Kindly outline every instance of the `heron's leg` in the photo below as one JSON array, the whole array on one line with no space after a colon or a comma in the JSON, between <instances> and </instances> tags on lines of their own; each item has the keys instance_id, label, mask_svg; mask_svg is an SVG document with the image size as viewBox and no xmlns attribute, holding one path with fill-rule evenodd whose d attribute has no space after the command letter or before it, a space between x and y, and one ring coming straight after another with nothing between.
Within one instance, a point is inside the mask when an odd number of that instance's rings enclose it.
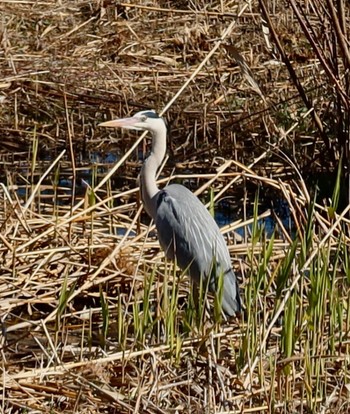
<instances>
[{"instance_id":1,"label":"heron's leg","mask_svg":"<svg viewBox=\"0 0 350 414\"><path fill-rule=\"evenodd\" d=\"M191 277L191 294L196 312L198 316L198 318L204 321L204 317L206 312L210 313L210 308L208 298L209 286L208 282L208 278L200 278L199 283Z\"/></svg>"}]
</instances>

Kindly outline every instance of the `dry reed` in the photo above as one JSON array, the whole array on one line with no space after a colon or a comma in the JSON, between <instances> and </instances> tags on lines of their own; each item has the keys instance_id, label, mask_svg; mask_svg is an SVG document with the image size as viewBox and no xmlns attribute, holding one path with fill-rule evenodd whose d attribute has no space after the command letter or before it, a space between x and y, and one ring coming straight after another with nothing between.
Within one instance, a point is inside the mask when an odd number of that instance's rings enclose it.
<instances>
[{"instance_id":1,"label":"dry reed","mask_svg":"<svg viewBox=\"0 0 350 414\"><path fill-rule=\"evenodd\" d=\"M324 151L323 143L315 138L311 112L322 112L327 105L325 77L317 72L318 62L304 42L290 12L274 1L269 5L276 31L280 34L305 88L313 92L314 109L306 109L284 65L272 56L256 2L190 2L172 1L136 4L81 0L53 2L4 0L0 3L2 43L0 58L0 116L2 128L0 207L0 275L2 412L129 413L218 412L348 412L348 349L347 284L337 308L345 332L324 331L317 353L308 352L307 333L307 293L313 290L307 272L326 247L334 255L349 243L347 210L332 214L327 206L315 204L313 215L308 211L313 197L300 174L313 158L312 171L324 171L317 158ZM250 319L216 325L208 314L204 324L190 329L178 322L175 337L169 336L161 308L167 283L177 290L179 313L183 320L190 290L189 282L181 276L178 288L171 265L165 263L152 227L144 216L137 195L136 171L139 165L137 151L143 136L131 143L129 136L97 130L96 124L104 119L129 113L139 108L165 109L171 128L170 157L158 182L183 181L208 202L209 188L215 188L214 201L227 199L240 219L222 229L229 239L240 239L239 243L230 245L235 268L240 275L242 292L248 292L263 263L269 240L251 230L259 220L275 213L261 210L252 219L253 203L246 195L253 188L285 200L295 226L295 233L302 241L309 219L314 230L308 245L309 253L302 265L293 260L288 281L280 294L277 274L293 244L293 236L279 217L266 275L267 282L257 289L257 302L246 303L246 308L259 302L257 327ZM297 338L291 355L280 338L289 336L280 328L295 291L299 291ZM142 326L147 293L154 321ZM339 262L334 270L339 285L345 278ZM322 375L317 376L309 360L320 360ZM234 233L240 227L246 227L245 235L239 238ZM105 162L111 152L116 153L112 163ZM334 314L323 317L327 324ZM298 246L298 255L303 256L303 248ZM333 353L325 346L330 341Z\"/></svg>"}]
</instances>

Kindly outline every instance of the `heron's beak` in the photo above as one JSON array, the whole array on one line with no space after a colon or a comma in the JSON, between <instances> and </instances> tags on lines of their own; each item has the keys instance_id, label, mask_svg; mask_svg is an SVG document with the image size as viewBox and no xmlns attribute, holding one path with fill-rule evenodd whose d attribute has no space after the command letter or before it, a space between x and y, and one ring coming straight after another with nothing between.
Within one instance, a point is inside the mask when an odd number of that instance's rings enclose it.
<instances>
[{"instance_id":1,"label":"heron's beak","mask_svg":"<svg viewBox=\"0 0 350 414\"><path fill-rule=\"evenodd\" d=\"M105 122L98 124L98 126L104 127L108 127L119 128L117 127L124 128L129 128L134 129L139 120L137 118L133 117L128 117L130 118L117 119Z\"/></svg>"}]
</instances>

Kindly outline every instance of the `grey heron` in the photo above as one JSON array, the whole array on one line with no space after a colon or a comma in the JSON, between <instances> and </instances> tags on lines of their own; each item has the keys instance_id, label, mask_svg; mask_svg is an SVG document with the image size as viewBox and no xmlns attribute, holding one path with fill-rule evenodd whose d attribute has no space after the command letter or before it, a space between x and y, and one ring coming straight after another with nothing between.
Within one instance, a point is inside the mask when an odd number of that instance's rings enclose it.
<instances>
[{"instance_id":1,"label":"grey heron","mask_svg":"<svg viewBox=\"0 0 350 414\"><path fill-rule=\"evenodd\" d=\"M225 240L212 216L199 199L185 186L177 184L171 184L162 189L158 188L156 181L156 173L166 154L167 127L163 119L153 110L139 111L131 117L103 122L98 126L129 129L152 132L152 145L150 153L143 163L140 176L141 196L145 210L154 221L157 229L159 241L168 259L175 261L181 269L187 271L194 282L198 284L202 276L208 284L209 290L213 292L217 290L217 281L220 274L223 278L222 309L227 316L232 316L241 311L241 302L237 280L231 264L230 256Z\"/></svg>"}]
</instances>

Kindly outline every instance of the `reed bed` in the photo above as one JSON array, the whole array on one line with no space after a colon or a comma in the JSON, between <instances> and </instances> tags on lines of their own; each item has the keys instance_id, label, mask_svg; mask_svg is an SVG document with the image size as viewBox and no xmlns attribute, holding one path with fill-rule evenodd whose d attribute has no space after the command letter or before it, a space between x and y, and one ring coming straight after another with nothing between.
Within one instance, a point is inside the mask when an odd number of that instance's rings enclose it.
<instances>
[{"instance_id":1,"label":"reed bed","mask_svg":"<svg viewBox=\"0 0 350 414\"><path fill-rule=\"evenodd\" d=\"M272 1L265 13L262 2L194 2L115 3L104 1L4 1L0 2L2 40L0 90L2 146L0 153L0 210L1 410L5 413L39 412L92 413L167 413L171 412L202 413L349 413L349 349L350 307L349 206L342 201L342 169L346 159L335 138L332 155L317 120L329 121L333 89L294 17L292 0L284 7ZM161 253L153 224L145 217L138 195L137 175L140 153L146 152L145 137L97 130L96 124L112 116L121 116L141 108L153 108L166 113L171 131L169 155L158 179L161 186L173 181L185 183L214 211L223 203L237 218L223 228L240 282L244 311L240 319L227 320L219 313L216 298L201 292L197 304L188 279ZM305 177L313 171L320 175L325 171L334 175L333 189L326 198L319 197ZM276 37L285 44L279 59L270 46ZM305 2L307 15L312 22L319 2ZM282 199L290 222L273 207ZM309 108L298 82L313 98L313 108ZM274 231L266 233L268 217L274 217ZM288 71L288 61L292 61L295 78ZM349 17L347 8L342 15L345 22Z\"/></svg>"},{"instance_id":2,"label":"reed bed","mask_svg":"<svg viewBox=\"0 0 350 414\"><path fill-rule=\"evenodd\" d=\"M44 410L72 412L92 412L110 410L117 412L167 412L181 408L189 412L197 412L203 407L210 412L290 412L301 409L315 411L326 404L339 412L347 405L346 363L348 352L348 246L346 210L340 216L313 203L302 181L293 189L278 180L266 180L251 171L249 178L266 186L278 187L288 200L298 235L292 238L280 223L275 232L286 236L267 239L258 215L258 200L249 230L249 240L230 247L240 279L245 305L244 317L238 321L223 321L220 316L212 317L215 307L209 297L209 306L198 309L191 304L192 293L187 278L164 261L152 228L137 222L141 211L135 203L114 207L116 199L126 197L127 193L113 193L100 199L92 188L87 188L85 196L72 209L58 204L39 203L34 189L25 205L19 201L14 190L1 186L2 216L1 278L3 410ZM223 228L224 233L230 234L239 226L249 226L243 221ZM235 180L248 179L243 172L234 176Z\"/></svg>"}]
</instances>

